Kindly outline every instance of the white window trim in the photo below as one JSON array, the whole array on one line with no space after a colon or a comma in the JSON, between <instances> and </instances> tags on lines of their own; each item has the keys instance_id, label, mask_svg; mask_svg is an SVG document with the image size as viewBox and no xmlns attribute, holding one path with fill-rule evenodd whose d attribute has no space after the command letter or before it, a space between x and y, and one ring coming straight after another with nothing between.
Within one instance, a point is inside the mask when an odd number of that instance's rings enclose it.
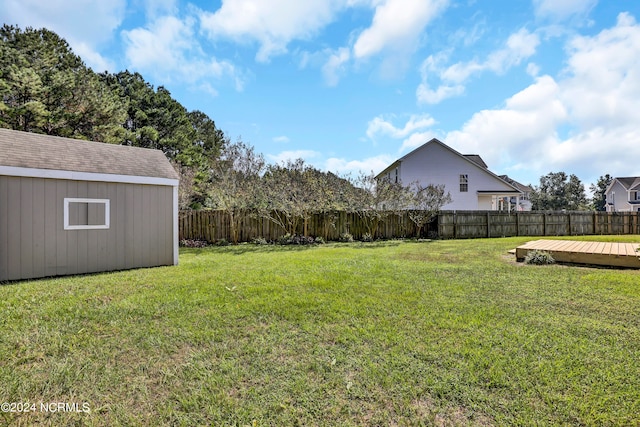
<instances>
[{"instance_id":1,"label":"white window trim","mask_svg":"<svg viewBox=\"0 0 640 427\"><path fill-rule=\"evenodd\" d=\"M459 181L460 186L459 190L461 193L464 192L469 192L469 175L467 174L460 174L459 177L460 177Z\"/></svg>"},{"instance_id":2,"label":"white window trim","mask_svg":"<svg viewBox=\"0 0 640 427\"><path fill-rule=\"evenodd\" d=\"M85 230L110 229L110 200L108 199L73 198L64 198L64 230ZM105 214L105 224L93 225L69 225L69 203L89 203L104 204Z\"/></svg>"}]
</instances>

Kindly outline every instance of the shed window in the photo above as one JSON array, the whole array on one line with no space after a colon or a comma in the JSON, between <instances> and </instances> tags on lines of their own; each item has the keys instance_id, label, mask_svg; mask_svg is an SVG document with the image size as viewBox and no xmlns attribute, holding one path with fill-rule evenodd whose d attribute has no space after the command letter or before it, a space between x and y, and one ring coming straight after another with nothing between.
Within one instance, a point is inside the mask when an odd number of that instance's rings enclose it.
<instances>
[{"instance_id":1,"label":"shed window","mask_svg":"<svg viewBox=\"0 0 640 427\"><path fill-rule=\"evenodd\" d=\"M64 230L71 230L110 229L110 199L69 198L64 198Z\"/></svg>"},{"instance_id":2,"label":"shed window","mask_svg":"<svg viewBox=\"0 0 640 427\"><path fill-rule=\"evenodd\" d=\"M468 192L468 175L466 174L461 174L460 177L460 192Z\"/></svg>"}]
</instances>

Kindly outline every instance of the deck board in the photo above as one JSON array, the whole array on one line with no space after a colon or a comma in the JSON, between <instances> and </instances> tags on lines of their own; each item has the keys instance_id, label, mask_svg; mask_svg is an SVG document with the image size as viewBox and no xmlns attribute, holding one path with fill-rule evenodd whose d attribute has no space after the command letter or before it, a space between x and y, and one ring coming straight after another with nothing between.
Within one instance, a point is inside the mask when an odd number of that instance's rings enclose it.
<instances>
[{"instance_id":1,"label":"deck board","mask_svg":"<svg viewBox=\"0 0 640 427\"><path fill-rule=\"evenodd\" d=\"M516 248L516 256L518 260L524 259L530 250L541 250L549 252L559 262L582 264L612 266L635 268L640 268L640 253L635 250L640 247L640 243L596 242L588 241L554 240L540 239L542 240L531 241Z\"/></svg>"},{"instance_id":2,"label":"deck board","mask_svg":"<svg viewBox=\"0 0 640 427\"><path fill-rule=\"evenodd\" d=\"M588 242L589 244L585 249L585 253L595 253L596 247L598 246L598 242Z\"/></svg>"}]
</instances>

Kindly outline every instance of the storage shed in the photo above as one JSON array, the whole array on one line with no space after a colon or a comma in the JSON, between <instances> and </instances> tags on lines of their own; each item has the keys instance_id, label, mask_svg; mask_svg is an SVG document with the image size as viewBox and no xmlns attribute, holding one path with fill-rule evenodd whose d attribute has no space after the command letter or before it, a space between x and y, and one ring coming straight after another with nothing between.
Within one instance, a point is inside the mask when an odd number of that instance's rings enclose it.
<instances>
[{"instance_id":1,"label":"storage shed","mask_svg":"<svg viewBox=\"0 0 640 427\"><path fill-rule=\"evenodd\" d=\"M178 175L162 152L156 150L63 138L4 129L0 129L0 281L97 272L178 264Z\"/></svg>"}]
</instances>

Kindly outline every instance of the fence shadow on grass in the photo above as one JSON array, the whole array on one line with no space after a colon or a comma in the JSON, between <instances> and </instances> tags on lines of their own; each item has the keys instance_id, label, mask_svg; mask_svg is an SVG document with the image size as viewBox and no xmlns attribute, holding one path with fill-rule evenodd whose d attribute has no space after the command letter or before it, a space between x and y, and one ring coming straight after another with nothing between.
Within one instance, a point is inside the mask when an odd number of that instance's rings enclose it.
<instances>
[{"instance_id":1,"label":"fence shadow on grass","mask_svg":"<svg viewBox=\"0 0 640 427\"><path fill-rule=\"evenodd\" d=\"M299 252L313 249L323 246L321 245L283 245L271 244L259 245L247 243L242 243L237 245L217 246L210 246L199 248L180 247L180 253L198 254L203 253L215 253L217 252L226 254L241 255L247 253L285 252Z\"/></svg>"},{"instance_id":2,"label":"fence shadow on grass","mask_svg":"<svg viewBox=\"0 0 640 427\"><path fill-rule=\"evenodd\" d=\"M342 243L338 243L335 245L349 245L355 249L379 249L398 246L403 243L418 242L414 239L394 239L392 240L379 240L371 242L362 242Z\"/></svg>"},{"instance_id":3,"label":"fence shadow on grass","mask_svg":"<svg viewBox=\"0 0 640 427\"><path fill-rule=\"evenodd\" d=\"M347 247L355 249L379 249L398 246L403 243L414 243L425 244L433 241L429 239L393 239L391 240L378 240L371 242L363 242L359 241L349 242L331 242L324 244L314 244L300 245L292 244L288 245L270 244L261 245L248 243L241 243L237 245L215 246L213 245L199 248L181 247L179 251L183 254L218 253L241 255L248 253L286 252L301 252L326 247L333 247L338 248L343 247Z\"/></svg>"}]
</instances>

